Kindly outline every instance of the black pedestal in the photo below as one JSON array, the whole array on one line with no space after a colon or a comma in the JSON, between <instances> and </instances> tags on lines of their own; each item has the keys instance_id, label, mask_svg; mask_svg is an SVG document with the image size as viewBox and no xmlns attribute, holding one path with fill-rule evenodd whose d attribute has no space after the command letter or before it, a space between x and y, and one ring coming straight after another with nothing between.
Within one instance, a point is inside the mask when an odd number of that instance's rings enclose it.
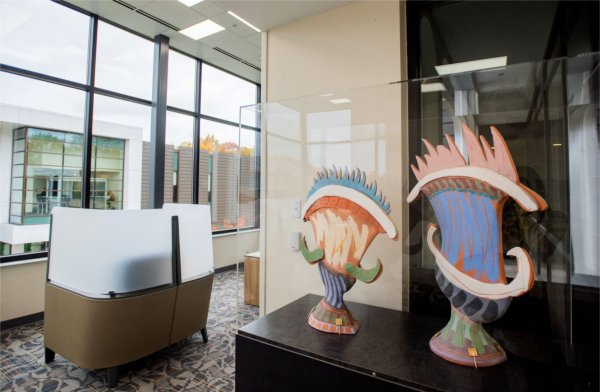
<instances>
[{"instance_id":1,"label":"black pedestal","mask_svg":"<svg viewBox=\"0 0 600 392\"><path fill-rule=\"evenodd\" d=\"M452 364L438 357L430 351L428 344L430 338L445 325L446 320L354 303L347 303L348 307L362 326L356 335L334 335L315 330L306 323L308 314L321 298L315 295L307 295L240 329L236 337L236 391L312 391L327 390L368 391L409 390L472 391L498 391L571 390L572 386L565 375L567 369L556 369L556 365L541 363L508 354L508 361L495 367L478 369Z\"/></svg>"}]
</instances>

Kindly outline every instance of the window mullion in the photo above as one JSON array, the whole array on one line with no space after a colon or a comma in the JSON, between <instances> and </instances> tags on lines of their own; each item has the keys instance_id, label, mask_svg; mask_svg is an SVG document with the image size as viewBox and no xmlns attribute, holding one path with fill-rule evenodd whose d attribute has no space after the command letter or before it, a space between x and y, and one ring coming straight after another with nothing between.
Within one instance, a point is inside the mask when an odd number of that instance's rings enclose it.
<instances>
[{"instance_id":1,"label":"window mullion","mask_svg":"<svg viewBox=\"0 0 600 392\"><path fill-rule=\"evenodd\" d=\"M192 196L192 204L199 204L199 184L200 162L200 123L201 97L202 64L202 63L199 59L196 63L196 80L195 103L194 129L193 142L193 151Z\"/></svg>"},{"instance_id":2,"label":"window mullion","mask_svg":"<svg viewBox=\"0 0 600 392\"><path fill-rule=\"evenodd\" d=\"M84 118L82 166L81 199L81 208L90 208L91 184L91 164L93 117L95 86L96 56L97 48L98 16L92 16L90 20L90 33L88 53L88 66L87 83L89 87L86 93L86 98Z\"/></svg>"},{"instance_id":3,"label":"window mullion","mask_svg":"<svg viewBox=\"0 0 600 392\"><path fill-rule=\"evenodd\" d=\"M152 110L151 143L150 178L150 208L162 208L164 201L164 182L165 160L166 123L167 99L168 59L169 51L169 38L163 35L158 35L155 40L153 79Z\"/></svg>"}]
</instances>

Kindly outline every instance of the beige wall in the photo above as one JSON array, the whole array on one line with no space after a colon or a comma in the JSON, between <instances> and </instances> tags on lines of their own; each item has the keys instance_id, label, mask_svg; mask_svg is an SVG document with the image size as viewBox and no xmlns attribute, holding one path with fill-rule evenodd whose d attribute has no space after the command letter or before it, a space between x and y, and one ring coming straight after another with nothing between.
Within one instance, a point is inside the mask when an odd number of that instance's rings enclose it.
<instances>
[{"instance_id":1,"label":"beige wall","mask_svg":"<svg viewBox=\"0 0 600 392\"><path fill-rule=\"evenodd\" d=\"M235 264L236 259L242 262L244 253L254 252L259 249L259 231L251 231L251 232L240 234L238 238L234 235L227 235L213 238L213 247L215 268L221 268Z\"/></svg>"},{"instance_id":2,"label":"beige wall","mask_svg":"<svg viewBox=\"0 0 600 392\"><path fill-rule=\"evenodd\" d=\"M44 311L44 283L46 276L46 261L30 263L12 266L4 266L0 268L0 320L4 321Z\"/></svg>"},{"instance_id":3,"label":"beige wall","mask_svg":"<svg viewBox=\"0 0 600 392\"><path fill-rule=\"evenodd\" d=\"M0 322L44 311L44 284L46 273L46 261L11 266L4 266L0 268ZM257 230L239 235L239 243L237 235L226 235L213 238L213 248L215 268L219 268L235 264L236 259L242 260L243 254L247 251L254 251L258 249L258 242L259 234Z\"/></svg>"},{"instance_id":4,"label":"beige wall","mask_svg":"<svg viewBox=\"0 0 600 392\"><path fill-rule=\"evenodd\" d=\"M397 1L366 1L349 5L273 29L267 33L266 62L266 72L263 64L263 91L267 91L266 101L274 101L289 98L395 82L401 80L400 47L404 26L400 25L401 4Z\"/></svg>"},{"instance_id":5,"label":"beige wall","mask_svg":"<svg viewBox=\"0 0 600 392\"><path fill-rule=\"evenodd\" d=\"M290 232L300 231L312 242L311 224L290 217L290 201L296 199L304 201L313 179L321 164L363 169L370 180L375 180L393 205L391 216L399 233L397 241L379 235L363 257L364 267L372 267L377 258L381 259L385 269L380 279L370 285L359 282L344 296L348 300L395 309L407 309L408 260L404 246L407 233L407 206L405 202L407 191L406 164L407 136L405 130L405 91L398 85L390 87L388 83L406 78L404 3L368 1L356 3L273 29L263 35L263 99L269 103L263 115L262 198L262 220L265 224L261 236L261 314L268 313L308 293L324 294L317 266L306 264L300 252L289 249ZM335 92L334 98L349 97L353 102L347 106L332 107L320 94ZM337 125L311 125L311 120L329 118ZM340 133L346 135L334 143L315 143L314 140L338 137ZM288 99L312 94L317 96L300 99ZM341 112L350 109L350 115Z\"/></svg>"}]
</instances>

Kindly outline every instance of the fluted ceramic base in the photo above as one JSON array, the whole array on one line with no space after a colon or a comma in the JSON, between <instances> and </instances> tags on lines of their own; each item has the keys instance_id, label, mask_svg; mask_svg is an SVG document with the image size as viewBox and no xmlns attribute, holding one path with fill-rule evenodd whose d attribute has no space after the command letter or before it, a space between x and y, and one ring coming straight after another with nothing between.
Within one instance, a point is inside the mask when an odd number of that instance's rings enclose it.
<instances>
[{"instance_id":1,"label":"fluted ceramic base","mask_svg":"<svg viewBox=\"0 0 600 392\"><path fill-rule=\"evenodd\" d=\"M323 298L319 303L311 312L309 316L308 322L311 327L324 332L336 334L356 334L359 328L359 324L353 317L349 310L343 304L341 308L335 308L327 304ZM341 319L341 324L337 326L336 321L337 319Z\"/></svg>"},{"instance_id":2,"label":"fluted ceramic base","mask_svg":"<svg viewBox=\"0 0 600 392\"><path fill-rule=\"evenodd\" d=\"M492 366L506 361L506 354L497 342L488 334L480 323L473 322L453 307L452 306L451 318L446 326L432 337L429 343L431 350L437 355L451 362L462 365L476 367L483 367Z\"/></svg>"}]
</instances>

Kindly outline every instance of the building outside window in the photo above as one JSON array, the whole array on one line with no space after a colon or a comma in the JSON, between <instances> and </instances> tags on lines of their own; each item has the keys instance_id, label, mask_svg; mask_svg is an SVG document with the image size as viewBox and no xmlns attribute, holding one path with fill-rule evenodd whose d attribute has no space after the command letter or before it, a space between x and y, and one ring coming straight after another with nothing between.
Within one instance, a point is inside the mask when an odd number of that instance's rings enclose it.
<instances>
[{"instance_id":1,"label":"building outside window","mask_svg":"<svg viewBox=\"0 0 600 392\"><path fill-rule=\"evenodd\" d=\"M69 207L81 207L82 134L26 127L14 130L12 183L10 218L9 223L24 225L49 223L51 209L56 206ZM91 208L110 209L121 209L123 184L125 141L103 137L94 137L92 155L92 170L93 184L91 198ZM28 249L36 249L36 246L29 246Z\"/></svg>"}]
</instances>

